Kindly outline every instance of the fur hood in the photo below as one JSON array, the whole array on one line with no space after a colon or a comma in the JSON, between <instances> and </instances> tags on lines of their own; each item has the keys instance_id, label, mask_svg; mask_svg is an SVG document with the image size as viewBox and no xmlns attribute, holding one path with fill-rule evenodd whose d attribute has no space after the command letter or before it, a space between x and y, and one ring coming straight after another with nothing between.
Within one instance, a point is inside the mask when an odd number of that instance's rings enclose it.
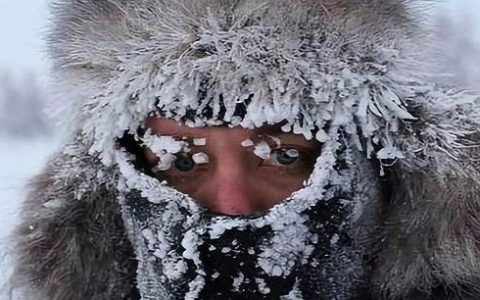
<instances>
[{"instance_id":1,"label":"fur hood","mask_svg":"<svg viewBox=\"0 0 480 300\"><path fill-rule=\"evenodd\" d=\"M376 212L362 214L357 226L366 232L368 279L364 287L372 299L480 299L480 169L479 160L480 97L462 89L440 86L428 80L427 61L432 60L426 45L432 43L420 12L426 4L421 1L393 0L278 0L274 1L154 0L131 1L57 0L52 5L53 26L48 41L59 98L58 107L64 121L68 140L63 150L52 159L44 173L37 178L23 209L23 220L14 236L17 254L16 274L12 279L13 287L37 299L140 299L136 287L137 258L118 202L119 164L115 154L118 139L126 132L136 132L153 111L195 127L212 126L220 121L249 128L285 121L287 129L308 136L317 127L315 138L321 142L328 140L327 128L340 127L349 144L380 167L384 198L367 206ZM240 104L246 109L243 117L236 115Z\"/></svg>"}]
</instances>

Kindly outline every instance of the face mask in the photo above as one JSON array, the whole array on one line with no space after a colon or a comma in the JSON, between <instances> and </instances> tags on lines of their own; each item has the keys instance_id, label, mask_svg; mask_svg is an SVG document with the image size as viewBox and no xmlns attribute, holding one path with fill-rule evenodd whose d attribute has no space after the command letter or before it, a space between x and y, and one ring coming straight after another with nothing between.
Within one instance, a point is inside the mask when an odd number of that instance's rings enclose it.
<instances>
[{"instance_id":1,"label":"face mask","mask_svg":"<svg viewBox=\"0 0 480 300\"><path fill-rule=\"evenodd\" d=\"M119 183L120 201L126 226L139 261L138 272L138 287L143 299L225 299L244 298L267 299L309 299L321 297L330 298L342 295L350 297L360 295L365 269L363 258L367 249L362 237L368 236L362 224L354 224L361 214L374 214L370 204L379 190L373 179L376 175L362 154L339 139L339 129L332 127L311 175L305 186L266 212L247 216L230 216L215 214L201 206L192 198L135 168L128 153L120 149L115 154L121 174Z\"/></svg>"}]
</instances>

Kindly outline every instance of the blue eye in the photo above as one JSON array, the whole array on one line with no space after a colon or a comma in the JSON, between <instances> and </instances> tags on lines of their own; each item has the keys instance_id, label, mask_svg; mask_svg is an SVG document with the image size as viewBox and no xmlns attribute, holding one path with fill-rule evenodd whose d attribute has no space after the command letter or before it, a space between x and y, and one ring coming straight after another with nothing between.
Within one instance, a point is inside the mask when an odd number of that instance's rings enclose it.
<instances>
[{"instance_id":1,"label":"blue eye","mask_svg":"<svg viewBox=\"0 0 480 300\"><path fill-rule=\"evenodd\" d=\"M298 150L291 148L289 149L277 149L272 152L272 157L278 164L283 165L290 165L294 163L300 158L300 154Z\"/></svg>"},{"instance_id":2,"label":"blue eye","mask_svg":"<svg viewBox=\"0 0 480 300\"><path fill-rule=\"evenodd\" d=\"M174 163L175 168L178 170L182 172L188 172L194 169L196 165L195 161L193 160L192 156L186 153L180 153L182 154L178 154L176 159Z\"/></svg>"}]
</instances>

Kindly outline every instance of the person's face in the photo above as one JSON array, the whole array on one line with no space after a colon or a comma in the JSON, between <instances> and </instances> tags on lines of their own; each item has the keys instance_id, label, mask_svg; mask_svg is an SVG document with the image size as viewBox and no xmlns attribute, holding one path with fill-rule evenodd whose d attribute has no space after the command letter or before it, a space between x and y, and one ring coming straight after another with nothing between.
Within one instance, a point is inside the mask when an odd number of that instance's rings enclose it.
<instances>
[{"instance_id":1,"label":"person's face","mask_svg":"<svg viewBox=\"0 0 480 300\"><path fill-rule=\"evenodd\" d=\"M313 140L307 140L301 135L285 133L277 126L266 126L253 130L237 127L232 128L224 127L190 128L179 124L174 121L152 117L147 120L146 126L151 129L152 133L160 136L171 136L178 140L187 139L190 145L190 152L176 153L176 159L168 170L153 172L162 180L166 180L170 186L188 195L213 212L231 215L246 215L267 210L288 197L293 192L302 188L304 182L312 172L315 161L321 151L320 144ZM145 155L150 168L154 169L159 160L157 156L146 148ZM208 162L197 163L191 157L196 154L208 158ZM248 140L252 141L254 145L248 146ZM201 140L205 143L193 142Z\"/></svg>"}]
</instances>

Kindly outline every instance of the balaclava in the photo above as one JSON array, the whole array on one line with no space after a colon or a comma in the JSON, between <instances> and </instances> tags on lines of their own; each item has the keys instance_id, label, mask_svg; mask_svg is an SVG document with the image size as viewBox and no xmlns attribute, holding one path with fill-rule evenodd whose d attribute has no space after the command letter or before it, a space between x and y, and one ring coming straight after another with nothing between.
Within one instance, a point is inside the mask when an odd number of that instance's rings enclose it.
<instances>
[{"instance_id":1,"label":"balaclava","mask_svg":"<svg viewBox=\"0 0 480 300\"><path fill-rule=\"evenodd\" d=\"M54 32L51 45L59 81L74 102L64 110L70 125L69 131L90 155L97 155L104 166L97 175L113 179L124 223L138 261L137 282L142 299L362 299L371 278L368 272L375 267L367 258L382 251L375 245L382 202L391 192L382 190L382 180L389 176L391 166L401 160L403 168L411 170L439 161L444 153L458 155L457 146L470 144L457 138L471 132L473 127L465 128L462 114L451 114L448 124L421 123L431 130L424 135L415 129L423 109L442 99L444 107L438 107L438 116L456 105L473 105L476 100L462 92L443 90L423 81L423 73L413 71L424 63L417 40L428 37L417 27L416 11L410 1L340 0L215 1L211 0L65 1L56 7ZM323 147L305 186L267 211L249 216L230 216L215 214L198 204L196 200L148 174L138 163L138 158L121 142L127 137L140 146L149 147L165 164L188 143L151 134L145 124L147 117L155 115L174 120L189 127L236 126L252 129L265 125L282 124L282 131L305 135L305 139L316 139ZM395 286L386 288L399 293Z\"/></svg>"},{"instance_id":2,"label":"balaclava","mask_svg":"<svg viewBox=\"0 0 480 300\"><path fill-rule=\"evenodd\" d=\"M228 216L215 214L197 204L195 200L167 185L166 181L159 180L136 169L128 154L120 148L117 152L120 172L120 199L126 223L139 260L138 279L140 291L144 299L244 299L248 298L265 299L275 299L297 297L311 299L319 297L332 298L347 298L360 297L365 283L365 244L358 241L367 239L369 232L358 232L358 228L351 230L351 222L355 223L356 214L369 214L374 218L374 212L360 212L364 209L373 210L364 201L379 200L379 188L372 168L359 153L345 146L338 128L331 127L331 135L324 143L313 172L305 187L264 213L247 216ZM170 137L157 137L149 135L141 141L157 152L160 159L159 165L174 153L187 143L183 141L176 142Z\"/></svg>"}]
</instances>

